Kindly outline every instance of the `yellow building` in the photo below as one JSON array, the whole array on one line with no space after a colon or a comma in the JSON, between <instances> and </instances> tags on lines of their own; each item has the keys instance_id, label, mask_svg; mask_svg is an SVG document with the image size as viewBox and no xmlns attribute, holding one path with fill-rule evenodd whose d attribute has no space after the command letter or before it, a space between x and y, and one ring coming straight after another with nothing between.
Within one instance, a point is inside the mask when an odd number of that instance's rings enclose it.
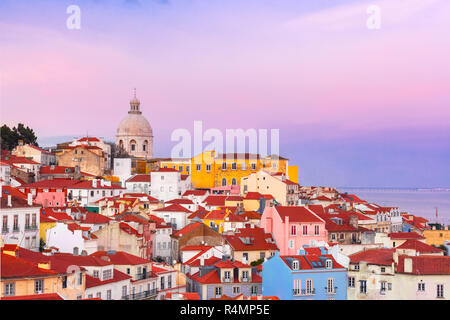
<instances>
[{"instance_id":1,"label":"yellow building","mask_svg":"<svg viewBox=\"0 0 450 320\"><path fill-rule=\"evenodd\" d=\"M425 243L429 245L433 245L438 246L443 245L445 240L450 240L450 225L449 227L448 225L446 230L424 230L422 235L425 237Z\"/></svg>"},{"instance_id":2,"label":"yellow building","mask_svg":"<svg viewBox=\"0 0 450 320\"><path fill-rule=\"evenodd\" d=\"M215 151L206 151L189 159L184 158L172 159L158 159L158 166L162 168L172 168L177 170L184 174L190 174L193 187L203 189L231 185L239 185L242 178L247 176L262 169L271 172L281 172L288 176L293 182L298 181L298 169L296 166L291 168L288 164L288 159L282 157L268 156L263 158L259 155L246 153L242 153L216 154Z\"/></svg>"},{"instance_id":3,"label":"yellow building","mask_svg":"<svg viewBox=\"0 0 450 320\"><path fill-rule=\"evenodd\" d=\"M232 210L226 209L223 210L213 210L206 214L203 220L204 224L205 224L210 227L217 231L219 233L223 233L224 229L225 221L226 217L230 215Z\"/></svg>"}]
</instances>

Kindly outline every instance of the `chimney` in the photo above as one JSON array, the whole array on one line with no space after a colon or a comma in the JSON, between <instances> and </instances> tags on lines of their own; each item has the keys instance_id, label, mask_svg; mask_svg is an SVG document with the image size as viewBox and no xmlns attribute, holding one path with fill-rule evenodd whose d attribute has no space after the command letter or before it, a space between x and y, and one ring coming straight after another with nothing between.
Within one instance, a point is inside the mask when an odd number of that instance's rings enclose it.
<instances>
[{"instance_id":1,"label":"chimney","mask_svg":"<svg viewBox=\"0 0 450 320\"><path fill-rule=\"evenodd\" d=\"M7 197L8 201L7 199L7 205L10 207L12 207L11 196L12 195L8 194L8 199Z\"/></svg>"},{"instance_id":2,"label":"chimney","mask_svg":"<svg viewBox=\"0 0 450 320\"><path fill-rule=\"evenodd\" d=\"M28 205L31 206L32 206L33 202L32 195L31 193L28 193L27 197Z\"/></svg>"}]
</instances>

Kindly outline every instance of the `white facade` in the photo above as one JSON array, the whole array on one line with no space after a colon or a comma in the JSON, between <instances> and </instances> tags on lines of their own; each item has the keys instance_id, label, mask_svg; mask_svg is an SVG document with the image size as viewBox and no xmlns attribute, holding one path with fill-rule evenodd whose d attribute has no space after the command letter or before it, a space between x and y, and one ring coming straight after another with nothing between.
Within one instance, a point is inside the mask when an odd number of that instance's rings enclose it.
<instances>
[{"instance_id":1,"label":"white facade","mask_svg":"<svg viewBox=\"0 0 450 320\"><path fill-rule=\"evenodd\" d=\"M67 192L68 196L68 200L76 200L82 206L86 206L95 202L105 197L119 196L124 193L125 189L117 188L112 189L107 187L111 187L111 181L94 179L92 182L92 188L84 188L68 187Z\"/></svg>"},{"instance_id":2,"label":"white facade","mask_svg":"<svg viewBox=\"0 0 450 320\"><path fill-rule=\"evenodd\" d=\"M90 240L85 240L82 236L89 238L89 232L87 231L78 230L70 231L66 223L57 222L55 227L46 230L46 245L48 248L55 247L59 249L59 252L66 253L76 254L80 254L85 250L88 255L97 251L97 240L94 239Z\"/></svg>"},{"instance_id":3,"label":"white facade","mask_svg":"<svg viewBox=\"0 0 450 320\"><path fill-rule=\"evenodd\" d=\"M175 228L173 229L179 230L183 228L189 223L187 217L192 213L181 211L164 211L164 209L158 209L158 211L153 211L153 215L154 214L158 217L164 219L165 223L169 223Z\"/></svg>"},{"instance_id":4,"label":"white facade","mask_svg":"<svg viewBox=\"0 0 450 320\"><path fill-rule=\"evenodd\" d=\"M187 189L190 184L190 177L185 180L181 180L181 174L176 171L171 171L161 170L159 171L151 172L151 196L156 198L161 201L167 201L179 198Z\"/></svg>"},{"instance_id":5,"label":"white facade","mask_svg":"<svg viewBox=\"0 0 450 320\"><path fill-rule=\"evenodd\" d=\"M122 186L125 186L125 181L132 176L132 163L131 158L115 158L114 161L113 174L120 179Z\"/></svg>"},{"instance_id":6,"label":"white facade","mask_svg":"<svg viewBox=\"0 0 450 320\"><path fill-rule=\"evenodd\" d=\"M0 163L0 179L4 181L0 181L0 184L5 185L10 185L11 183L11 166L8 164L1 162Z\"/></svg>"},{"instance_id":7,"label":"white facade","mask_svg":"<svg viewBox=\"0 0 450 320\"><path fill-rule=\"evenodd\" d=\"M128 295L130 291L130 279L126 279L124 280L111 282L106 284L96 286L85 289L85 298L99 298L103 300L122 300L123 294ZM109 266L97 267L85 267L87 270L87 272L91 277L94 276L94 271L98 276L99 280L104 281L113 278L115 270L113 265L107 265Z\"/></svg>"},{"instance_id":8,"label":"white facade","mask_svg":"<svg viewBox=\"0 0 450 320\"><path fill-rule=\"evenodd\" d=\"M0 215L1 217L1 238L3 244L16 244L27 249L35 251L39 251L40 215L40 206L19 207L15 206L8 207L8 205L2 207ZM5 197L4 193L1 197ZM11 199L11 196L6 197Z\"/></svg>"},{"instance_id":9,"label":"white facade","mask_svg":"<svg viewBox=\"0 0 450 320\"><path fill-rule=\"evenodd\" d=\"M137 176L135 175L127 180L125 183L125 187L129 193L144 193L150 195L151 193L151 182L141 181L130 181L133 177Z\"/></svg>"},{"instance_id":10,"label":"white facade","mask_svg":"<svg viewBox=\"0 0 450 320\"><path fill-rule=\"evenodd\" d=\"M167 262L169 263L171 259L170 260L171 254L171 238L170 236L172 232L172 228L170 227L157 226L155 235L154 240L154 257L158 257L158 256L162 258Z\"/></svg>"}]
</instances>

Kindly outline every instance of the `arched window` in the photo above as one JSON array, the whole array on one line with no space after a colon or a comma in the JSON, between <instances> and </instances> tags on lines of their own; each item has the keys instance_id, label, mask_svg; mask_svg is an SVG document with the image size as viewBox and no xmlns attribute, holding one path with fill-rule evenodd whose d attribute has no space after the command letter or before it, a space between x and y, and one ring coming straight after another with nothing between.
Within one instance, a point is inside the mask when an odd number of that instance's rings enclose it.
<instances>
[{"instance_id":1,"label":"arched window","mask_svg":"<svg viewBox=\"0 0 450 320\"><path fill-rule=\"evenodd\" d=\"M123 140L119 140L119 148L122 149L123 149Z\"/></svg>"},{"instance_id":2,"label":"arched window","mask_svg":"<svg viewBox=\"0 0 450 320\"><path fill-rule=\"evenodd\" d=\"M237 183L236 179L234 178L233 178L231 183L232 185L236 185Z\"/></svg>"},{"instance_id":3,"label":"arched window","mask_svg":"<svg viewBox=\"0 0 450 320\"><path fill-rule=\"evenodd\" d=\"M143 150L144 152L148 150L147 149L148 142L146 139L143 144Z\"/></svg>"},{"instance_id":4,"label":"arched window","mask_svg":"<svg viewBox=\"0 0 450 320\"><path fill-rule=\"evenodd\" d=\"M226 186L227 185L227 181L226 178L223 178L222 181L222 186Z\"/></svg>"},{"instance_id":5,"label":"arched window","mask_svg":"<svg viewBox=\"0 0 450 320\"><path fill-rule=\"evenodd\" d=\"M135 140L131 140L130 143L130 150L132 151L136 151L137 147L136 149L137 144Z\"/></svg>"}]
</instances>

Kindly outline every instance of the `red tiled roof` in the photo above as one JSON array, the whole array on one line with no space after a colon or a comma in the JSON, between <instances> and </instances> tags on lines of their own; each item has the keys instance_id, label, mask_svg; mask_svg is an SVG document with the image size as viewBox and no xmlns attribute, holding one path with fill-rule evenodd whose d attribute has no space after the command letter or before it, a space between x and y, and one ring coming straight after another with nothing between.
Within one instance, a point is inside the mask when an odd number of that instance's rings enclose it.
<instances>
[{"instance_id":1,"label":"red tiled roof","mask_svg":"<svg viewBox=\"0 0 450 320\"><path fill-rule=\"evenodd\" d=\"M115 269L114 268L113 274L113 278L106 280L101 281L100 279L96 278L93 277L87 274L86 277L86 288L90 288L116 282L122 281L133 278L131 276L121 272L119 270Z\"/></svg>"},{"instance_id":2,"label":"red tiled roof","mask_svg":"<svg viewBox=\"0 0 450 320\"><path fill-rule=\"evenodd\" d=\"M47 294L35 294L31 295L13 296L7 296L0 298L3 300L65 300L57 293L49 293Z\"/></svg>"},{"instance_id":3,"label":"red tiled roof","mask_svg":"<svg viewBox=\"0 0 450 320\"><path fill-rule=\"evenodd\" d=\"M165 203L172 204L187 204L191 205L189 204L195 204L191 201L193 200L187 199L174 199L169 201L168 201Z\"/></svg>"},{"instance_id":4,"label":"red tiled roof","mask_svg":"<svg viewBox=\"0 0 450 320\"><path fill-rule=\"evenodd\" d=\"M56 271L39 268L34 264L28 261L6 254L2 250L1 257L1 271L0 269L1 278L12 278L35 277L50 277L57 275Z\"/></svg>"},{"instance_id":5,"label":"red tiled roof","mask_svg":"<svg viewBox=\"0 0 450 320\"><path fill-rule=\"evenodd\" d=\"M133 228L128 224L123 222L120 222L119 225L120 229L125 232L131 235L135 235L136 237L140 237L142 236L138 231Z\"/></svg>"},{"instance_id":6,"label":"red tiled roof","mask_svg":"<svg viewBox=\"0 0 450 320\"><path fill-rule=\"evenodd\" d=\"M401 245L395 248L400 249L412 249L420 253L440 253L445 251L422 242L415 239L408 239Z\"/></svg>"},{"instance_id":7,"label":"red tiled roof","mask_svg":"<svg viewBox=\"0 0 450 320\"><path fill-rule=\"evenodd\" d=\"M105 256L109 258L111 262L115 265L135 265L146 264L151 263L151 260L146 259L121 251L112 251L108 253L107 251L98 251L93 253L89 256L100 257Z\"/></svg>"},{"instance_id":8,"label":"red tiled roof","mask_svg":"<svg viewBox=\"0 0 450 320\"><path fill-rule=\"evenodd\" d=\"M198 227L203 225L204 224L200 222L196 222L187 225L183 228L175 233L174 236L179 237L183 236L187 234Z\"/></svg>"},{"instance_id":9,"label":"red tiled roof","mask_svg":"<svg viewBox=\"0 0 450 320\"><path fill-rule=\"evenodd\" d=\"M208 206L225 206L225 200L227 197L227 196L209 195L204 201L204 203Z\"/></svg>"},{"instance_id":10,"label":"red tiled roof","mask_svg":"<svg viewBox=\"0 0 450 320\"><path fill-rule=\"evenodd\" d=\"M184 197L187 196L191 195L196 196L203 196L209 191L205 190L188 190L184 192L182 196Z\"/></svg>"},{"instance_id":11,"label":"red tiled roof","mask_svg":"<svg viewBox=\"0 0 450 320\"><path fill-rule=\"evenodd\" d=\"M2 196L6 196L10 194L11 196L24 199L25 200L27 200L27 195L16 188L11 186L5 185L3 185L2 188Z\"/></svg>"},{"instance_id":12,"label":"red tiled roof","mask_svg":"<svg viewBox=\"0 0 450 320\"><path fill-rule=\"evenodd\" d=\"M98 213L87 211L81 218L77 220L79 223L88 224L106 224L113 220L113 219L110 218L105 216Z\"/></svg>"},{"instance_id":13,"label":"red tiled roof","mask_svg":"<svg viewBox=\"0 0 450 320\"><path fill-rule=\"evenodd\" d=\"M241 228L236 231L234 235L225 235L224 237L231 247L236 251L249 251L272 250L278 250L277 246L274 241L270 242L266 240L273 240L271 235L265 232L263 228L252 228L246 227L248 228ZM250 242L247 245L245 241Z\"/></svg>"},{"instance_id":14,"label":"red tiled roof","mask_svg":"<svg viewBox=\"0 0 450 320\"><path fill-rule=\"evenodd\" d=\"M241 216L245 218L246 216L249 219L256 219L260 220L261 218L261 214L257 213L259 212L253 211L245 211Z\"/></svg>"},{"instance_id":15,"label":"red tiled roof","mask_svg":"<svg viewBox=\"0 0 450 320\"><path fill-rule=\"evenodd\" d=\"M450 256L435 256L431 255L409 256L399 255L398 259L398 263L396 272L401 273L407 273L419 275L450 275ZM411 259L412 263L412 272L405 272L405 259Z\"/></svg>"},{"instance_id":16,"label":"red tiled roof","mask_svg":"<svg viewBox=\"0 0 450 320\"><path fill-rule=\"evenodd\" d=\"M215 264L222 259L219 258L214 256L211 257L207 259L204 259L204 266L211 266ZM201 265L201 263L200 258L197 258L193 260L191 259L185 263L192 267L200 267Z\"/></svg>"},{"instance_id":17,"label":"red tiled roof","mask_svg":"<svg viewBox=\"0 0 450 320\"><path fill-rule=\"evenodd\" d=\"M23 188L42 188L46 189L59 188L67 188L71 186L80 182L80 180L69 179L63 178L53 178L55 179L47 180L43 180L28 184L27 184L20 186L21 190Z\"/></svg>"},{"instance_id":18,"label":"red tiled roof","mask_svg":"<svg viewBox=\"0 0 450 320\"><path fill-rule=\"evenodd\" d=\"M261 200L259 199L264 198L264 196L258 192L248 192L245 197L245 200Z\"/></svg>"},{"instance_id":19,"label":"red tiled roof","mask_svg":"<svg viewBox=\"0 0 450 320\"><path fill-rule=\"evenodd\" d=\"M380 249L370 249L359 252L349 256L351 263L358 263L362 261L366 262L370 264L381 265L385 265L390 266L394 260L393 259L393 254L395 249L378 248Z\"/></svg>"},{"instance_id":20,"label":"red tiled roof","mask_svg":"<svg viewBox=\"0 0 450 320\"><path fill-rule=\"evenodd\" d=\"M225 201L243 201L243 197L239 196L228 196Z\"/></svg>"},{"instance_id":21,"label":"red tiled roof","mask_svg":"<svg viewBox=\"0 0 450 320\"><path fill-rule=\"evenodd\" d=\"M159 168L159 169L154 172L179 172L178 170L171 168Z\"/></svg>"},{"instance_id":22,"label":"red tiled roof","mask_svg":"<svg viewBox=\"0 0 450 320\"><path fill-rule=\"evenodd\" d=\"M66 212L62 211L58 211L51 208L42 208L40 214L40 219L45 218L46 222L55 221L71 221L73 220L71 216L69 216Z\"/></svg>"},{"instance_id":23,"label":"red tiled roof","mask_svg":"<svg viewBox=\"0 0 450 320\"><path fill-rule=\"evenodd\" d=\"M87 141L92 141L99 142L100 140L98 138L94 137L84 137L78 140L78 141L82 142Z\"/></svg>"},{"instance_id":24,"label":"red tiled roof","mask_svg":"<svg viewBox=\"0 0 450 320\"><path fill-rule=\"evenodd\" d=\"M40 174L60 174L73 173L75 169L74 167L49 165L51 166L42 166L40 169ZM67 170L68 172L65 171Z\"/></svg>"},{"instance_id":25,"label":"red tiled roof","mask_svg":"<svg viewBox=\"0 0 450 320\"><path fill-rule=\"evenodd\" d=\"M426 238L417 233L413 232L398 232L396 233L392 233L388 234L389 238L394 239L401 239L399 240L406 239L424 239Z\"/></svg>"},{"instance_id":26,"label":"red tiled roof","mask_svg":"<svg viewBox=\"0 0 450 320\"><path fill-rule=\"evenodd\" d=\"M286 217L289 217L289 222L325 222L321 219L311 211L306 208L308 207L298 206L278 206L274 207L284 222Z\"/></svg>"},{"instance_id":27,"label":"red tiled roof","mask_svg":"<svg viewBox=\"0 0 450 320\"><path fill-rule=\"evenodd\" d=\"M166 207L154 210L154 212L180 212L191 213L193 212L180 205L176 203L174 204L172 204Z\"/></svg>"},{"instance_id":28,"label":"red tiled roof","mask_svg":"<svg viewBox=\"0 0 450 320\"><path fill-rule=\"evenodd\" d=\"M93 180L88 180L84 181L79 181L78 183L70 185L68 188L73 189L127 189L117 184L111 183L111 185L109 186L105 184L102 186L100 181L97 181L97 187L93 187Z\"/></svg>"},{"instance_id":29,"label":"red tiled roof","mask_svg":"<svg viewBox=\"0 0 450 320\"><path fill-rule=\"evenodd\" d=\"M125 181L128 182L146 182L150 183L151 181L151 175L149 174L138 174L132 177Z\"/></svg>"},{"instance_id":30,"label":"red tiled roof","mask_svg":"<svg viewBox=\"0 0 450 320\"><path fill-rule=\"evenodd\" d=\"M195 281L199 282L203 284L212 284L221 283L217 270L212 270L212 271L200 277L198 272L192 275L187 274L186 276L190 278ZM257 275L256 273L252 273L252 279L251 283L260 283L263 281L262 280L261 276ZM234 277L234 283L239 283L239 279L236 277ZM235 266L231 266L232 269Z\"/></svg>"}]
</instances>

